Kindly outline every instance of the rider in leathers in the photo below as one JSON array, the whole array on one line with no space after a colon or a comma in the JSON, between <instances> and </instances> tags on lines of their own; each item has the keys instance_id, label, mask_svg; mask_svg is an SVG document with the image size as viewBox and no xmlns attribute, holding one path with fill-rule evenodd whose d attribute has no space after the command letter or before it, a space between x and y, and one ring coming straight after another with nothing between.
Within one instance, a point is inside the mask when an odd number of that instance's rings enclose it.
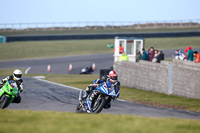
<instances>
[{"instance_id":1,"label":"rider in leathers","mask_svg":"<svg viewBox=\"0 0 200 133\"><path fill-rule=\"evenodd\" d=\"M18 94L13 101L13 103L20 103L21 101L20 93L23 91L23 80L21 79L22 75L22 73L19 69L15 69L17 70L14 70L13 75L11 75L1 80L0 85L1 87L8 81L14 80L16 82L18 89L19 94L18 92Z\"/></svg>"},{"instance_id":2,"label":"rider in leathers","mask_svg":"<svg viewBox=\"0 0 200 133\"><path fill-rule=\"evenodd\" d=\"M91 111L91 107L93 106L94 102L98 95L98 90L94 90L96 86L95 84L100 84L104 82L106 82L108 88L110 88L114 87L116 91L117 95L118 93L117 97L113 97L113 99L115 99L119 97L120 93L119 94L120 86L120 82L118 80L118 76L117 72L113 71L110 71L108 77L108 79L106 81L97 79L97 80L94 81L94 84L89 85L86 89L86 95L84 96L85 98L89 95L87 94L90 94L92 90L93 91L92 93L89 98L91 102L90 105L89 110L86 112L90 113ZM104 107L105 108L107 109L111 107L111 99L109 99L109 100Z\"/></svg>"}]
</instances>

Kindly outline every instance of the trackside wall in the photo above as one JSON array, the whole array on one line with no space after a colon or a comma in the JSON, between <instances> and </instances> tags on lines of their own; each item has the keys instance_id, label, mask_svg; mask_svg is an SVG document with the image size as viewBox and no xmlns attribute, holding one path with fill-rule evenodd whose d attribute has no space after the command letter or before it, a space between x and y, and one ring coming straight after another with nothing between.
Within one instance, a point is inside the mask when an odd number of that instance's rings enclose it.
<instances>
[{"instance_id":1,"label":"trackside wall","mask_svg":"<svg viewBox=\"0 0 200 133\"><path fill-rule=\"evenodd\" d=\"M172 76L173 84L173 94L186 97L200 99L200 63L194 63L189 61L173 60L173 72Z\"/></svg>"},{"instance_id":2,"label":"trackside wall","mask_svg":"<svg viewBox=\"0 0 200 133\"><path fill-rule=\"evenodd\" d=\"M200 99L200 63L198 64L191 62L187 61L173 60L173 62L163 61L160 62L162 63L154 63L146 61L141 61L138 63L123 61L125 62L115 62L114 65L114 70L118 71L120 81L122 86L133 87L140 89L151 91L168 94L173 94L190 98L193 98Z\"/></svg>"}]
</instances>

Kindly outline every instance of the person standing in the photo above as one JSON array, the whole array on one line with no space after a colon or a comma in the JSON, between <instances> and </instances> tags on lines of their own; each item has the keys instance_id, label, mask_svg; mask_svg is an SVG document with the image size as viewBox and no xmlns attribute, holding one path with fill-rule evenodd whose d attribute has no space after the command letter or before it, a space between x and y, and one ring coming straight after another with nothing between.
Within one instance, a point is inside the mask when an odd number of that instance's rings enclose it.
<instances>
[{"instance_id":1,"label":"person standing","mask_svg":"<svg viewBox=\"0 0 200 133\"><path fill-rule=\"evenodd\" d=\"M161 52L163 51L158 51L157 62L158 63L160 63L161 60L165 60L163 59L162 58Z\"/></svg>"},{"instance_id":2,"label":"person standing","mask_svg":"<svg viewBox=\"0 0 200 133\"><path fill-rule=\"evenodd\" d=\"M184 60L185 60L185 56L181 51L177 49L176 51L175 49L175 55L176 53L175 59Z\"/></svg>"},{"instance_id":3,"label":"person standing","mask_svg":"<svg viewBox=\"0 0 200 133\"><path fill-rule=\"evenodd\" d=\"M188 60L187 57L187 53L188 49L185 49L185 59Z\"/></svg>"},{"instance_id":4,"label":"person standing","mask_svg":"<svg viewBox=\"0 0 200 133\"><path fill-rule=\"evenodd\" d=\"M120 44L119 49L119 53L122 54L123 54L124 49L122 45L123 44Z\"/></svg>"},{"instance_id":5,"label":"person standing","mask_svg":"<svg viewBox=\"0 0 200 133\"><path fill-rule=\"evenodd\" d=\"M147 56L148 56L144 48L142 50L142 60L147 60Z\"/></svg>"},{"instance_id":6,"label":"person standing","mask_svg":"<svg viewBox=\"0 0 200 133\"><path fill-rule=\"evenodd\" d=\"M199 55L197 51L193 51L195 52L193 54L196 59L194 61L195 63L199 63L200 61L200 53Z\"/></svg>"},{"instance_id":7,"label":"person standing","mask_svg":"<svg viewBox=\"0 0 200 133\"><path fill-rule=\"evenodd\" d=\"M153 47L151 47L150 50L150 59L151 63L154 57L155 52Z\"/></svg>"},{"instance_id":8,"label":"person standing","mask_svg":"<svg viewBox=\"0 0 200 133\"><path fill-rule=\"evenodd\" d=\"M193 61L193 56L194 58L193 52L190 46L188 46L188 48L186 49L188 49L187 53L187 57L188 61Z\"/></svg>"},{"instance_id":9,"label":"person standing","mask_svg":"<svg viewBox=\"0 0 200 133\"><path fill-rule=\"evenodd\" d=\"M152 62L155 62L153 63L157 62L158 50L155 50L154 52L154 56L152 60Z\"/></svg>"}]
</instances>

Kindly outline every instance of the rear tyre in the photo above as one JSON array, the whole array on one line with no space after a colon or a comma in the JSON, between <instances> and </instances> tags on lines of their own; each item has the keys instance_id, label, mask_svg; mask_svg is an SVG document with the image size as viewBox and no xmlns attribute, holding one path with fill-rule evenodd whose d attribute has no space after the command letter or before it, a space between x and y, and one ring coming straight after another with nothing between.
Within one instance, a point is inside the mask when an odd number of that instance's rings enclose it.
<instances>
[{"instance_id":1,"label":"rear tyre","mask_svg":"<svg viewBox=\"0 0 200 133\"><path fill-rule=\"evenodd\" d=\"M0 104L0 108L3 109L7 107L10 101L10 98L4 95L2 97L2 102Z\"/></svg>"}]
</instances>

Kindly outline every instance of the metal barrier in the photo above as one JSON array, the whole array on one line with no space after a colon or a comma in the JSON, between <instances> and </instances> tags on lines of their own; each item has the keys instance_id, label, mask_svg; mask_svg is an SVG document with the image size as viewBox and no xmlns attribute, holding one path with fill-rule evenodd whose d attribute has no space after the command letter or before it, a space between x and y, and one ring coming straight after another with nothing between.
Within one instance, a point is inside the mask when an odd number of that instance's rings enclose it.
<instances>
[{"instance_id":1,"label":"metal barrier","mask_svg":"<svg viewBox=\"0 0 200 133\"><path fill-rule=\"evenodd\" d=\"M7 36L7 42L22 41L38 41L55 40L80 40L97 39L113 39L116 37L134 37L151 38L158 38L175 37L191 37L200 36L200 31L190 31L188 32L168 32L150 33L123 33L105 34L91 34L73 35L44 35L26 36Z\"/></svg>"}]
</instances>

